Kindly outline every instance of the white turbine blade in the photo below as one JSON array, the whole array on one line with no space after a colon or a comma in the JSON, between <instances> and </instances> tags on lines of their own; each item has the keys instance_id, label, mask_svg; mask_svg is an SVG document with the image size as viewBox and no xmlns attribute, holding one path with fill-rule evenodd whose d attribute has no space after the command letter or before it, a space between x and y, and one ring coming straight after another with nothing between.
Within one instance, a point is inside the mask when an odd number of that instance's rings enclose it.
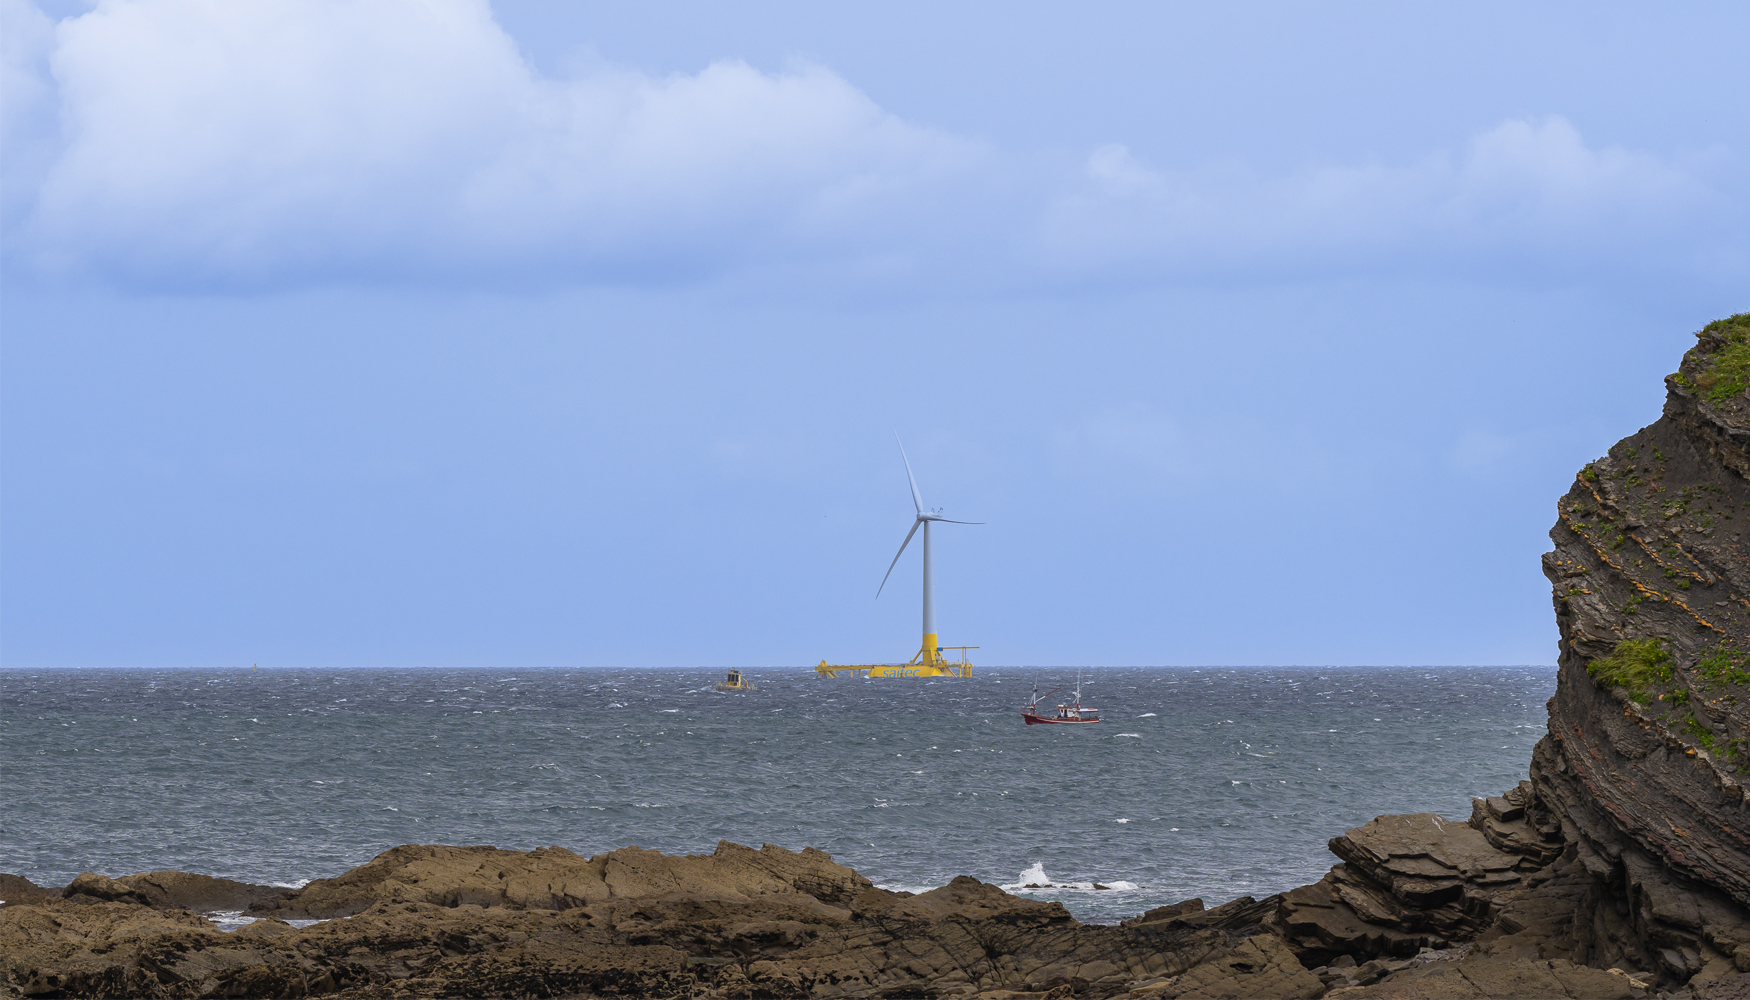
<instances>
[{"instance_id":1,"label":"white turbine blade","mask_svg":"<svg viewBox=\"0 0 1750 1000\"><path fill-rule=\"evenodd\" d=\"M902 554L919 527L923 523L922 518L914 521L912 528L906 537L883 579L881 585L878 589L877 600L898 559Z\"/></svg>"},{"instance_id":2,"label":"white turbine blade","mask_svg":"<svg viewBox=\"0 0 1750 1000\"><path fill-rule=\"evenodd\" d=\"M904 451L902 441L899 445L902 455L902 460L905 464L911 491L917 513L922 514L924 510L919 491L916 484L915 479ZM896 442L899 440L896 433Z\"/></svg>"},{"instance_id":3,"label":"white turbine blade","mask_svg":"<svg viewBox=\"0 0 1750 1000\"><path fill-rule=\"evenodd\" d=\"M940 522L961 524L980 525L985 524L985 522L972 522L960 521L937 517L935 517L930 520L942 521Z\"/></svg>"}]
</instances>

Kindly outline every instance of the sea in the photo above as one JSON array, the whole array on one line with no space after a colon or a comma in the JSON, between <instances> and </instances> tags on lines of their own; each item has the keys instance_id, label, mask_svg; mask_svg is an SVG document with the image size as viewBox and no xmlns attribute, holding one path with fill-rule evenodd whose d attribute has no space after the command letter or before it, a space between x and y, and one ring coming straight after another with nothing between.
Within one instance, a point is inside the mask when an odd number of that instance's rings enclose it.
<instances>
[{"instance_id":1,"label":"sea","mask_svg":"<svg viewBox=\"0 0 1750 1000\"><path fill-rule=\"evenodd\" d=\"M963 874L1066 907L1083 922L1110 923L1192 896L1212 905L1244 895L1259 897L1318 880L1334 862L1327 840L1382 814L1426 812L1468 819L1472 797L1497 794L1526 777L1531 748L1544 732L1555 667L977 668L969 679L826 679L800 668L747 668L754 692L717 692L722 669L74 669L0 671L0 869L56 886L87 870L114 876L166 868L291 887L339 874L400 843L564 847L588 856L632 844L673 854L712 852L719 841L822 849L883 887L921 893ZM1033 688L1074 687L1078 677L1101 725L1024 726L1019 710Z\"/></svg>"}]
</instances>

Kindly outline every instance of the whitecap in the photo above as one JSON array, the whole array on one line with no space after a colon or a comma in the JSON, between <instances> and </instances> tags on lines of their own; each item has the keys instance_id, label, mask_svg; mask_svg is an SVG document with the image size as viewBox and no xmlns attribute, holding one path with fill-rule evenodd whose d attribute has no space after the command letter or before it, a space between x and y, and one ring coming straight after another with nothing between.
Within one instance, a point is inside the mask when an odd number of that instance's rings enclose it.
<instances>
[{"instance_id":1,"label":"whitecap","mask_svg":"<svg viewBox=\"0 0 1750 1000\"><path fill-rule=\"evenodd\" d=\"M1118 818L1113 821L1119 824L1127 824L1133 821L1128 818Z\"/></svg>"},{"instance_id":2,"label":"whitecap","mask_svg":"<svg viewBox=\"0 0 1750 1000\"><path fill-rule=\"evenodd\" d=\"M677 713L682 710L676 709L664 709L659 712L668 713Z\"/></svg>"},{"instance_id":3,"label":"whitecap","mask_svg":"<svg viewBox=\"0 0 1750 1000\"><path fill-rule=\"evenodd\" d=\"M891 892L906 892L916 895L932 891L940 886L905 885L894 883L876 883L875 888Z\"/></svg>"},{"instance_id":4,"label":"whitecap","mask_svg":"<svg viewBox=\"0 0 1750 1000\"><path fill-rule=\"evenodd\" d=\"M1114 738L1140 738L1140 733L1121 733L1115 734Z\"/></svg>"},{"instance_id":5,"label":"whitecap","mask_svg":"<svg viewBox=\"0 0 1750 1000\"><path fill-rule=\"evenodd\" d=\"M259 919L251 916L244 916L241 910L230 910L228 911L213 911L202 914L205 918L215 925L217 929L223 932L231 933Z\"/></svg>"},{"instance_id":6,"label":"whitecap","mask_svg":"<svg viewBox=\"0 0 1750 1000\"><path fill-rule=\"evenodd\" d=\"M245 915L239 910L223 910L219 911L211 911L201 914L219 930L226 933L232 933L256 921L260 918ZM284 922L296 929L300 929L324 922L329 918L321 919L289 919Z\"/></svg>"},{"instance_id":7,"label":"whitecap","mask_svg":"<svg viewBox=\"0 0 1750 1000\"><path fill-rule=\"evenodd\" d=\"M1118 880L1110 882L1077 882L1057 883L1052 881L1043 868L1042 862L1036 862L1033 866L1019 874L1017 882L1000 886L1003 890L1013 893L1023 893L1046 890L1063 891L1100 892L1134 890L1140 888L1139 884L1125 880Z\"/></svg>"},{"instance_id":8,"label":"whitecap","mask_svg":"<svg viewBox=\"0 0 1750 1000\"><path fill-rule=\"evenodd\" d=\"M1157 713L1149 712L1138 716L1135 718L1141 718L1158 717Z\"/></svg>"}]
</instances>

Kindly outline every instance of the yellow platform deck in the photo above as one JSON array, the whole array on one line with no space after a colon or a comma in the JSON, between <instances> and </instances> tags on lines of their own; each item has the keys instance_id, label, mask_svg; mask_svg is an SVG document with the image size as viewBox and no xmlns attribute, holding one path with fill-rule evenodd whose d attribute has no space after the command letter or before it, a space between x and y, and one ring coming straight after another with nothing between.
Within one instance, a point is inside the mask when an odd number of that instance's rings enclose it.
<instances>
[{"instance_id":1,"label":"yellow platform deck","mask_svg":"<svg viewBox=\"0 0 1750 1000\"><path fill-rule=\"evenodd\" d=\"M907 677L969 677L973 666L967 659L967 650L980 648L976 646L941 647L928 642L910 662L894 664L873 664L835 665L823 660L814 668L820 676ZM950 661L941 654L945 650L957 650L961 654L958 661Z\"/></svg>"}]
</instances>

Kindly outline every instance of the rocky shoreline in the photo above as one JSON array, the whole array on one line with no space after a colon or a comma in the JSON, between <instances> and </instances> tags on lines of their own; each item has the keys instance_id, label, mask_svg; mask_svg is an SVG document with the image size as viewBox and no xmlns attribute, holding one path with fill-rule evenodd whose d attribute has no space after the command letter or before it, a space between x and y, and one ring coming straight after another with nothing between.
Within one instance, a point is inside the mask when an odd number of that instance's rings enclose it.
<instances>
[{"instance_id":1,"label":"rocky shoreline","mask_svg":"<svg viewBox=\"0 0 1750 1000\"><path fill-rule=\"evenodd\" d=\"M290 890L165 870L113 878L89 872L54 890L0 874L0 971L7 994L32 997L977 997L993 1000L1144 998L1750 998L1750 831L1743 782L1750 773L1750 564L1735 518L1750 515L1750 314L1710 324L1670 377L1664 416L1580 471L1560 504L1545 567L1562 636L1557 689L1525 782L1476 804L1467 823L1428 814L1380 817L1329 842L1339 861L1321 881L1260 900L1246 897L1206 909L1200 899L1159 908L1114 926L1080 924L1059 904L1020 898L968 877L923 894L884 891L820 851L720 844L712 855L673 857L632 847L586 858L558 846L523 853L487 847L399 846L344 874ZM228 934L201 914L240 910L257 919Z\"/></svg>"}]
</instances>

